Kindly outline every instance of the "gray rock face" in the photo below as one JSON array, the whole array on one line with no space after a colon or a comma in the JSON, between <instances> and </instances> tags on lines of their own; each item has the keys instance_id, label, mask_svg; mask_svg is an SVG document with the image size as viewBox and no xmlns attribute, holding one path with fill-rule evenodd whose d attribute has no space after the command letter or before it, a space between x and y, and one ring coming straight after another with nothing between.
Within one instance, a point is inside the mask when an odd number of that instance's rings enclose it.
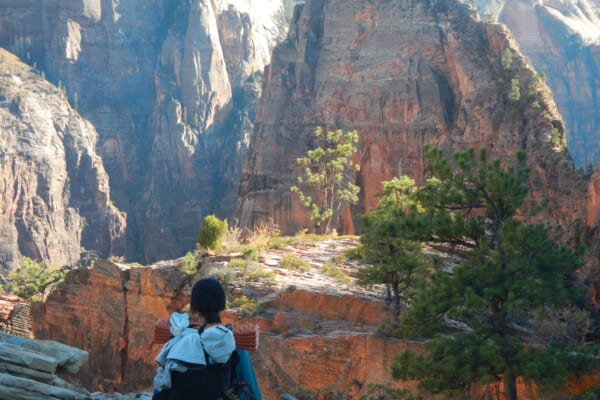
<instances>
[{"instance_id":1,"label":"gray rock face","mask_svg":"<svg viewBox=\"0 0 600 400\"><path fill-rule=\"evenodd\" d=\"M553 92L558 108L565 120L568 147L577 167L585 169L589 166L597 167L600 156L600 2L596 0L562 1L546 0L535 2L516 0L490 1L483 0L478 3L483 12L506 25L513 33L523 54L527 56L537 71L546 75L548 84Z\"/></svg>"},{"instance_id":2,"label":"gray rock face","mask_svg":"<svg viewBox=\"0 0 600 400\"><path fill-rule=\"evenodd\" d=\"M125 217L111 204L108 177L95 150L97 135L92 125L73 110L63 94L11 54L0 49L0 230L2 237L0 241L0 267L6 270L19 264L20 255L46 260L53 265L71 265L79 259L81 247L95 249L105 256L124 250Z\"/></svg>"},{"instance_id":3,"label":"gray rock face","mask_svg":"<svg viewBox=\"0 0 600 400\"><path fill-rule=\"evenodd\" d=\"M71 400L82 400L88 398L88 392L58 377L58 372L74 373L88 360L88 352L53 341L38 341L21 338L0 332L0 398L15 400L54 400L58 399Z\"/></svg>"},{"instance_id":4,"label":"gray rock face","mask_svg":"<svg viewBox=\"0 0 600 400\"><path fill-rule=\"evenodd\" d=\"M271 49L281 36L283 10L281 0L264 0L258 4L249 0L129 0L64 0L19 2L0 0L0 44L45 72L47 78L58 86L64 87L71 102L94 126L98 133L98 152L109 175L114 204L127 213L127 258L151 260L179 256L193 248L202 219L206 214L216 212L224 218L233 210L236 187L252 126L252 109L260 91L260 80L253 79L270 61Z\"/></svg>"}]
</instances>

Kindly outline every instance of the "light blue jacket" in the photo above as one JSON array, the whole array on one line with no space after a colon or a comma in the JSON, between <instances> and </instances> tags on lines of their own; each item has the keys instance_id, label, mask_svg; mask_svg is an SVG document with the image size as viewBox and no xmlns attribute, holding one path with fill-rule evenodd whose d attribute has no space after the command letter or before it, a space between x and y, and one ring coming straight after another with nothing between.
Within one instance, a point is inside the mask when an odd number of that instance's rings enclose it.
<instances>
[{"instance_id":1,"label":"light blue jacket","mask_svg":"<svg viewBox=\"0 0 600 400\"><path fill-rule=\"evenodd\" d=\"M189 327L189 315L185 313L173 313L170 317L170 330L174 337L165 343L161 351L155 359L159 366L154 381L154 389L155 393L171 387L171 371L185 372L187 369L186 364L206 365L213 363L224 363L229 359L236 346L232 331L223 325L219 325L207 328L199 335L198 330ZM210 359L205 357L205 350Z\"/></svg>"}]
</instances>

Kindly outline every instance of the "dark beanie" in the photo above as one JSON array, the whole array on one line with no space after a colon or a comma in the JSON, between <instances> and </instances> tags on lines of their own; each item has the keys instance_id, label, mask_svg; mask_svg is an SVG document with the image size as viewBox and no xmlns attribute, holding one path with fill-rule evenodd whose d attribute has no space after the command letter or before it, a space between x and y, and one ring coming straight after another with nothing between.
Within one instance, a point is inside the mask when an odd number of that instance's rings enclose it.
<instances>
[{"instance_id":1,"label":"dark beanie","mask_svg":"<svg viewBox=\"0 0 600 400\"><path fill-rule=\"evenodd\" d=\"M226 306L226 298L224 290L219 281L213 278L205 278L196 282L192 289L191 295L190 306L191 309L200 313L204 318L206 323L220 323L220 311L224 310Z\"/></svg>"}]
</instances>

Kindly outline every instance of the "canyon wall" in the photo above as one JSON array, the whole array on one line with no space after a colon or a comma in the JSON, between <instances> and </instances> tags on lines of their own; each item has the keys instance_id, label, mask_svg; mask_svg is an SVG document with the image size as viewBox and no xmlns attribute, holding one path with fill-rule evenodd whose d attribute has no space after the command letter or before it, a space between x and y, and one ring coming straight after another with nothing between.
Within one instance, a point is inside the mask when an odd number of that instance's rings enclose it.
<instances>
[{"instance_id":1,"label":"canyon wall","mask_svg":"<svg viewBox=\"0 0 600 400\"><path fill-rule=\"evenodd\" d=\"M360 136L359 152L355 160L362 165L355 181L361 186L361 200L351 214L365 213L374 206L381 181L406 173L422 183L425 168L422 149L425 144L439 146L449 153L470 147L487 147L491 156L501 158L509 165L514 162L517 149L526 151L531 172L529 206L548 200L548 205L536 218L549 222L549 227L570 230L585 219L587 181L576 169L564 146L564 125L549 91L519 52L513 38L503 25L479 22L470 6L449 0L391 2L383 0L368 1L314 0L297 9L287 39L275 48L271 65L266 69L264 91L256 111L255 135L246 161L240 186L237 213L242 226L253 226L272 217L285 233L295 232L310 224L307 213L289 189L300 172L294 161L315 145L311 133L318 125L330 129L357 130ZM341 222L342 231L353 232L355 221L347 217Z\"/></svg>"},{"instance_id":2,"label":"canyon wall","mask_svg":"<svg viewBox=\"0 0 600 400\"><path fill-rule=\"evenodd\" d=\"M262 71L270 59L271 49L283 32L283 9L281 0L265 0L255 7L250 0L134 0L125 2L113 0L63 0L19 2L0 0L0 45L43 73L45 78L64 91L72 106L92 124L98 133L97 151L110 178L111 201L127 215L127 249L116 254L135 260L153 260L180 256L193 248L203 216L213 212L225 218L233 210L237 185L252 126L254 104L260 93Z\"/></svg>"},{"instance_id":3,"label":"canyon wall","mask_svg":"<svg viewBox=\"0 0 600 400\"><path fill-rule=\"evenodd\" d=\"M4 272L19 265L22 254L36 260L44 260L55 266L76 264L85 249L93 249L105 255L125 251L125 216L111 204L108 176L96 151L97 133L91 123L80 116L69 104L63 93L44 79L38 71L23 63L12 54L0 48L0 267Z\"/></svg>"},{"instance_id":4,"label":"canyon wall","mask_svg":"<svg viewBox=\"0 0 600 400\"><path fill-rule=\"evenodd\" d=\"M534 9L536 21L546 15L556 19L551 25L540 22L535 34L527 36L522 19L508 11L524 7L519 2L503 8L499 20L514 28L519 46L502 26L477 21L471 8L453 1L369 2L310 1L298 6L286 40L271 53L283 32L281 1L268 0L253 8L251 1L160 0L119 2L114 0L64 0L19 2L0 0L0 44L36 69L65 94L71 105L97 130L96 151L110 179L110 206L128 222L112 221L115 236L126 237L116 245L94 237L82 242L89 229L62 246L63 239L49 239L37 250L10 233L11 260L23 255L60 263L76 261L79 247L143 262L176 257L193 248L203 216L212 213L247 228L272 219L290 234L311 225L305 211L288 190L299 172L294 160L315 144L311 135L315 127L358 129L361 136L360 153L355 159L363 166L356 178L362 190L360 204L345 214L338 228L349 233L355 230L353 215L368 211L376 202L374 195L383 180L403 173L423 179L423 144L441 146L447 151L484 146L510 163L517 149L527 150L533 173L531 204L549 198L549 207L538 217L568 229L595 210L585 210L586 185L561 144L565 137L578 166L596 157L594 136L576 133L594 129L596 119L580 116L582 129L566 129L544 84L517 51L547 48L559 58L529 56L531 60L559 68L567 58L567 66L548 78L549 85L588 77L585 85L566 84L557 96L565 94L575 110L596 110L597 76L592 41L584 63L569 43L560 42L559 25L568 28L570 19L559 18L550 6ZM592 28L596 8L584 6ZM79 222L66 219L66 223L74 233ZM255 115L254 108L264 87L266 91ZM575 154L580 147L592 150L584 156ZM512 55L510 64L501 62L507 51ZM512 89L519 91L519 99L511 99ZM49 253L72 254L58 259ZM261 71L269 64L263 84Z\"/></svg>"}]
</instances>

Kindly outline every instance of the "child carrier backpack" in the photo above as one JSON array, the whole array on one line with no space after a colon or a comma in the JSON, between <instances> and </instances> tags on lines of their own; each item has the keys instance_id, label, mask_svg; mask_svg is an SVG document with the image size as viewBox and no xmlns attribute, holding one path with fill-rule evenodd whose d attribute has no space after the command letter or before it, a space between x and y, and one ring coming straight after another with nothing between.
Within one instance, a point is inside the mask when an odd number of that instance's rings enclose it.
<instances>
[{"instance_id":1,"label":"child carrier backpack","mask_svg":"<svg viewBox=\"0 0 600 400\"><path fill-rule=\"evenodd\" d=\"M207 363L207 365L185 364L186 371L178 371L174 370L170 371L171 377L171 387L154 394L152 400L256 400L256 396L249 385L239 380L237 374L237 368L240 361L238 350L234 350L227 362L223 363ZM206 361L210 358L204 349L204 351Z\"/></svg>"}]
</instances>

